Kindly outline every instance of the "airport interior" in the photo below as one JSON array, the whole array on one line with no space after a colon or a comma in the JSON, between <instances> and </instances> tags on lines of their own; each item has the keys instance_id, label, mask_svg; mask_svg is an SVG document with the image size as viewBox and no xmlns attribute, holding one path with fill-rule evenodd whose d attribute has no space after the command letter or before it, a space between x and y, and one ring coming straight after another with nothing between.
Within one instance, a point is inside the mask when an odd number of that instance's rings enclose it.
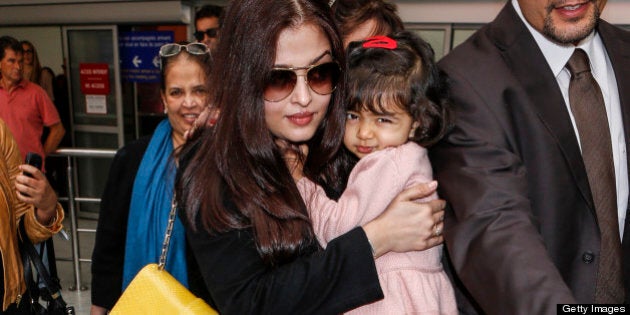
<instances>
[{"instance_id":1,"label":"airport interior","mask_svg":"<svg viewBox=\"0 0 630 315\"><path fill-rule=\"evenodd\" d=\"M37 49L41 64L52 69L55 75L64 75L67 80L68 106L64 114L67 139L51 157L63 166L58 177L59 197L66 211L64 231L54 237L58 271L64 299L76 308L77 314L90 314L90 260L98 216L100 198L108 174L109 166L116 150L130 141L152 133L157 124L165 118L159 94L159 69L156 63L157 47L169 42L194 41L194 12L204 4L226 5L228 1L161 0L155 1L107 0L0 0L0 34L29 40ZM394 0L406 29L413 30L430 42L439 59L465 40L481 26L491 21L505 4L505 0ZM602 17L611 23L630 29L630 0L609 0ZM81 74L85 68L98 69L91 77ZM88 82L100 82L92 87L83 86Z\"/></svg>"}]
</instances>

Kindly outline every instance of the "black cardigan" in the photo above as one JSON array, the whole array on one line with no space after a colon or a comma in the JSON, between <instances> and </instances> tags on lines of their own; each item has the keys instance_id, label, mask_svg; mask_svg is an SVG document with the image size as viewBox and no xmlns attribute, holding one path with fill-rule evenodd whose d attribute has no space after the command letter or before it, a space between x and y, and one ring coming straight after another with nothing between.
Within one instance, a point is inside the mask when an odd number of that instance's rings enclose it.
<instances>
[{"instance_id":1,"label":"black cardigan","mask_svg":"<svg viewBox=\"0 0 630 315\"><path fill-rule=\"evenodd\" d=\"M251 229L233 230L222 234L212 235L205 231L198 215L194 223L188 221L185 210L180 207L179 214L186 229L187 239L197 262L210 295L205 300L223 315L239 314L340 314L362 305L382 299L383 295L380 285L371 248L363 229L359 227L338 237L329 243L326 249L322 251L316 241L301 250L301 254L292 261L276 267L268 267L262 260L255 246ZM188 165L189 159L193 153L188 152L180 161L179 177ZM236 207L232 202L226 202L227 207Z\"/></svg>"},{"instance_id":2,"label":"black cardigan","mask_svg":"<svg viewBox=\"0 0 630 315\"><path fill-rule=\"evenodd\" d=\"M126 145L118 151L112 162L104 192L101 200L99 217L94 248L92 256L92 286L91 290L92 304L111 309L121 295L123 268L125 251L126 233L132 190L137 171L150 141L150 137L143 137ZM207 299L207 292L201 279L194 259L188 259L189 286L191 291L198 296ZM192 258L191 250L187 250L187 255Z\"/></svg>"}]
</instances>

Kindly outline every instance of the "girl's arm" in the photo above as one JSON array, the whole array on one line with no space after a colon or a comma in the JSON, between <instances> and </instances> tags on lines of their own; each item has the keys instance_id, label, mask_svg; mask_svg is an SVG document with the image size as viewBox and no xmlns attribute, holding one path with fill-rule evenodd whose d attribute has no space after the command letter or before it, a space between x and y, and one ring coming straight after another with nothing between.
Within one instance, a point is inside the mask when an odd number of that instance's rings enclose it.
<instances>
[{"instance_id":1,"label":"girl's arm","mask_svg":"<svg viewBox=\"0 0 630 315\"><path fill-rule=\"evenodd\" d=\"M358 163L350 176L347 187L337 202L328 198L322 188L306 178L302 178L297 184L299 190L307 206L316 233L322 245L357 226L366 223L379 215L386 209L388 205L403 189L411 184L426 183L432 181L431 167L425 149L413 143L409 143L396 148L392 148L369 155L364 158ZM435 199L435 193L423 201ZM426 220L433 221L429 214Z\"/></svg>"}]
</instances>

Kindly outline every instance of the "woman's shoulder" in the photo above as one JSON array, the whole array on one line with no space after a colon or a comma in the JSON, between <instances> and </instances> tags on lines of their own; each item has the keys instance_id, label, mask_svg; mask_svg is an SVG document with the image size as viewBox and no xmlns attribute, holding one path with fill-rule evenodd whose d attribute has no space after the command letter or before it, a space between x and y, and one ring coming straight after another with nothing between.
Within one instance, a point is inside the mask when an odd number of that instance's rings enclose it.
<instances>
[{"instance_id":1,"label":"woman's shoulder","mask_svg":"<svg viewBox=\"0 0 630 315\"><path fill-rule=\"evenodd\" d=\"M140 157L143 155L147 148L151 138L151 136L144 136L128 143L118 150L116 154L117 157L125 157L129 156L134 157L138 156Z\"/></svg>"}]
</instances>

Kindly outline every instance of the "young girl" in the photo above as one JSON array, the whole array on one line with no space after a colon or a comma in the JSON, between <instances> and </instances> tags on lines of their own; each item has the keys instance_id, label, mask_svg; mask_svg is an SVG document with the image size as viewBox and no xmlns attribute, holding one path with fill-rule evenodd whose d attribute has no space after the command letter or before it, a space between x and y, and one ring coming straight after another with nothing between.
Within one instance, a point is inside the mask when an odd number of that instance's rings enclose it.
<instances>
[{"instance_id":1,"label":"young girl","mask_svg":"<svg viewBox=\"0 0 630 315\"><path fill-rule=\"evenodd\" d=\"M322 188L305 178L298 181L298 188L307 205L315 232L321 244L325 244L341 234L378 216L398 193L411 185L432 180L432 172L426 149L422 147L436 142L443 134L447 125L447 100L443 82L434 63L433 52L429 44L411 32L400 31L390 37L380 36L372 37L362 42L353 42L349 49L349 93L347 105L347 116L344 140L345 149L359 159L349 176L345 190L337 202L330 200ZM390 252L375 261L386 299L352 310L357 314L457 314L453 290L441 264L441 247L435 247L422 251L402 253ZM434 229L436 236L442 232L437 225ZM429 198L436 199L435 194Z\"/></svg>"}]
</instances>

